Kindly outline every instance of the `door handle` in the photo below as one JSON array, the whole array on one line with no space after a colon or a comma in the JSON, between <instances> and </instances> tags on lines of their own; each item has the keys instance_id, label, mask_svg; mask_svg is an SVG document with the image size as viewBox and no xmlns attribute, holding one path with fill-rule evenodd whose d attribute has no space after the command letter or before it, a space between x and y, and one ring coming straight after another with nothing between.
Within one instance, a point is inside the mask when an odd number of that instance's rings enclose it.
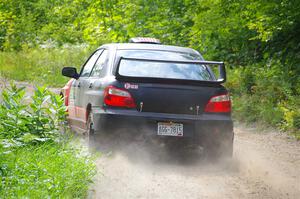
<instances>
[{"instance_id":1,"label":"door handle","mask_svg":"<svg viewBox=\"0 0 300 199\"><path fill-rule=\"evenodd\" d=\"M77 86L79 89L80 87L80 81Z\"/></svg>"},{"instance_id":2,"label":"door handle","mask_svg":"<svg viewBox=\"0 0 300 199\"><path fill-rule=\"evenodd\" d=\"M90 83L89 87L90 89L93 88L93 83Z\"/></svg>"}]
</instances>

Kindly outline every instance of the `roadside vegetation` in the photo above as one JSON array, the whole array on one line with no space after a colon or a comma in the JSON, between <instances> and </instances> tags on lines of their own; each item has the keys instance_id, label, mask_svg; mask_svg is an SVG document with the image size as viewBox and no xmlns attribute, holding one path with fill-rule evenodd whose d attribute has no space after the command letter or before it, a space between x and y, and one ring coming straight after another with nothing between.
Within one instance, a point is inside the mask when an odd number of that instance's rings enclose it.
<instances>
[{"instance_id":1,"label":"roadside vegetation","mask_svg":"<svg viewBox=\"0 0 300 199\"><path fill-rule=\"evenodd\" d=\"M54 87L58 87L63 85L69 80L61 75L61 68L64 66L76 66L79 70L80 67L85 61L88 58L90 51L88 47L82 45L82 46L73 47L67 46L59 48L40 48L28 49L20 51L16 51L0 52L0 75L4 78L9 79L13 79L19 81L28 81L33 82L37 85L46 85Z\"/></svg>"},{"instance_id":2,"label":"roadside vegetation","mask_svg":"<svg viewBox=\"0 0 300 199\"><path fill-rule=\"evenodd\" d=\"M70 65L80 66L85 60L88 50L107 42L127 42L131 37L142 36L156 37L166 44L188 46L199 50L207 60L220 60L226 62L229 76L227 84L233 97L235 119L247 122L258 122L290 132L300 139L300 64L300 0L246 0L242 1L222 0L197 0L174 1L115 0L90 1L86 0L66 1L41 1L4 0L0 4L0 50L0 72L2 76L19 80L29 81L36 81L53 85L62 85L65 80L60 74L60 70L63 66ZM73 47L83 45L87 47ZM63 46L74 46L67 48Z\"/></svg>"},{"instance_id":3,"label":"roadside vegetation","mask_svg":"<svg viewBox=\"0 0 300 199\"><path fill-rule=\"evenodd\" d=\"M62 134L61 124L64 120L65 116L65 109L62 99L58 96L53 94L44 88L38 88L30 99L26 99L24 88L18 88L12 84L12 87L4 90L0 102L0 198L85 198L90 184L95 173L95 167L92 157L83 154L81 149L73 145L68 134Z\"/></svg>"}]
</instances>

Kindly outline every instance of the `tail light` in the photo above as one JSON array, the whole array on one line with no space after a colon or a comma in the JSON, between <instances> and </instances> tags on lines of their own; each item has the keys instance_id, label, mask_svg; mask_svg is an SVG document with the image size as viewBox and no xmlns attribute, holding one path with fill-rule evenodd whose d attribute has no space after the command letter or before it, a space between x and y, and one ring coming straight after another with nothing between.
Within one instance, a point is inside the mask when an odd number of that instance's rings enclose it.
<instances>
[{"instance_id":1,"label":"tail light","mask_svg":"<svg viewBox=\"0 0 300 199\"><path fill-rule=\"evenodd\" d=\"M104 91L104 103L109 106L122 107L131 108L135 108L136 106L136 105L132 97L128 91L117 88L113 86L108 86Z\"/></svg>"},{"instance_id":2,"label":"tail light","mask_svg":"<svg viewBox=\"0 0 300 199\"><path fill-rule=\"evenodd\" d=\"M205 112L216 113L227 113L231 112L231 103L229 94L224 94L216 96L215 96L211 98L205 108Z\"/></svg>"}]
</instances>

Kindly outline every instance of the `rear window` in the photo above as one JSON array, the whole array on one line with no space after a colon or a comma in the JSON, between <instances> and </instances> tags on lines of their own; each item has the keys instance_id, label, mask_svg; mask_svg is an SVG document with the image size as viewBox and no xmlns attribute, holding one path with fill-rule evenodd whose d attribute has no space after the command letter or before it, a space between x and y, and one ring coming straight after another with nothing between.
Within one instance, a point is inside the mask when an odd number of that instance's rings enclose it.
<instances>
[{"instance_id":1,"label":"rear window","mask_svg":"<svg viewBox=\"0 0 300 199\"><path fill-rule=\"evenodd\" d=\"M153 59L153 61L137 60L122 59L120 63L118 72L121 76L134 77L162 78L171 79L196 80L213 80L213 78L210 74L206 65L201 64L191 63L176 63L176 61L201 60L203 58L196 54L191 54L174 52L160 51L146 51L138 50L140 51L126 50L122 50L118 52L118 56L121 56L126 58L147 59ZM155 60L156 59L165 60L169 60L173 62L167 62L159 61Z\"/></svg>"},{"instance_id":2,"label":"rear window","mask_svg":"<svg viewBox=\"0 0 300 199\"><path fill-rule=\"evenodd\" d=\"M182 61L183 60L203 60L203 59L200 55L196 54L179 52L172 51L168 51L150 50L118 50L117 52L117 56L123 57L134 58L154 59L174 60Z\"/></svg>"}]
</instances>

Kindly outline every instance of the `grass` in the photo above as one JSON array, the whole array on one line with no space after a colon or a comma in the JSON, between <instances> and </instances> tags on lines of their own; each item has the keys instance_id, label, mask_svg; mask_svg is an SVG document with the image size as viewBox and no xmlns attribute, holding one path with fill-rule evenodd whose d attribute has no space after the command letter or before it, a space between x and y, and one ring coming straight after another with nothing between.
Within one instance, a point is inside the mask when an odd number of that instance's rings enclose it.
<instances>
[{"instance_id":1,"label":"grass","mask_svg":"<svg viewBox=\"0 0 300 199\"><path fill-rule=\"evenodd\" d=\"M40 85L61 86L67 82L68 78L63 77L61 74L61 69L65 66L74 66L79 69L88 57L91 51L89 48L82 46L77 47L69 47L57 49L50 48L42 49L33 49L16 52L0 52L0 76L5 78L10 79L21 81L27 81L36 83Z\"/></svg>"},{"instance_id":2,"label":"grass","mask_svg":"<svg viewBox=\"0 0 300 199\"><path fill-rule=\"evenodd\" d=\"M39 146L32 146L20 148L5 154L1 155L1 172L0 196L4 198L85 198L90 184L95 173L95 167L91 157L80 155L80 151L78 149L74 149L70 144L64 146L64 145L53 143L46 143Z\"/></svg>"}]
</instances>

